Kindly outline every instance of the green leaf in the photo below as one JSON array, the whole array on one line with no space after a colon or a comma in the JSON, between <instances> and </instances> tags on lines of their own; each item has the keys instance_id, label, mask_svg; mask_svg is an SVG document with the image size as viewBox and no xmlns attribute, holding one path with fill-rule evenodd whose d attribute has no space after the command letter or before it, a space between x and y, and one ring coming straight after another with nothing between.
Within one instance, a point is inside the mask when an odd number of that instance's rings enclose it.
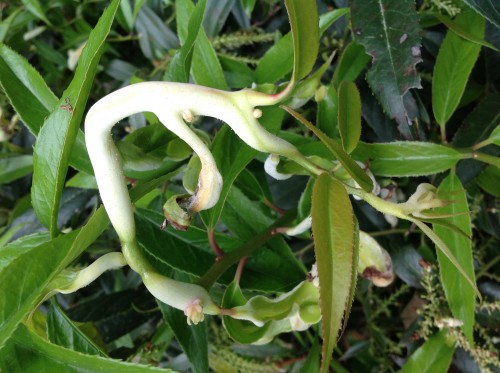
<instances>
[{"instance_id":1,"label":"green leaf","mask_svg":"<svg viewBox=\"0 0 500 373\"><path fill-rule=\"evenodd\" d=\"M458 130L453 139L453 145L457 147L470 147L484 140L493 135L495 129L498 125L500 121L500 107L497 102L500 102L500 93L492 93L484 98L470 114L464 119L464 123Z\"/></svg>"},{"instance_id":2,"label":"green leaf","mask_svg":"<svg viewBox=\"0 0 500 373\"><path fill-rule=\"evenodd\" d=\"M327 88L326 94L318 103L317 115L316 124L318 128L328 136L335 139L339 139L340 137L337 124L338 118L338 94L335 87L332 85L328 85Z\"/></svg>"},{"instance_id":3,"label":"green leaf","mask_svg":"<svg viewBox=\"0 0 500 373\"><path fill-rule=\"evenodd\" d=\"M347 153L351 153L356 147L359 141L361 134L361 97L354 82L344 81L339 85L338 98L339 102L338 109L338 122L339 130L342 141L343 148Z\"/></svg>"},{"instance_id":4,"label":"green leaf","mask_svg":"<svg viewBox=\"0 0 500 373\"><path fill-rule=\"evenodd\" d=\"M436 61L432 83L432 105L435 118L438 124L443 127L455 111L459 104L469 78L469 76L475 64L480 52L481 46L457 36L454 32L448 31L446 36L440 48ZM462 12L455 19L456 24L472 35L478 38L484 38L485 20L473 11Z\"/></svg>"},{"instance_id":5,"label":"green leaf","mask_svg":"<svg viewBox=\"0 0 500 373\"><path fill-rule=\"evenodd\" d=\"M422 142L403 142L381 143L369 144L361 142L353 153L353 157L363 162L368 162L371 170L375 175L400 177L409 176L418 176L429 175L445 171L454 166L459 160L463 158L461 153L452 148L437 144Z\"/></svg>"},{"instance_id":6,"label":"green leaf","mask_svg":"<svg viewBox=\"0 0 500 373\"><path fill-rule=\"evenodd\" d=\"M451 362L455 348L453 338L449 336L447 330L441 330L428 339L427 341L412 354L403 367L401 373L426 373L447 372L451 363Z\"/></svg>"},{"instance_id":7,"label":"green leaf","mask_svg":"<svg viewBox=\"0 0 500 373\"><path fill-rule=\"evenodd\" d=\"M219 220L226 197L234 181L239 174L258 153L258 152L247 145L225 124L218 132L216 137L213 142L211 150L216 162L220 173L224 181L219 199L216 205L211 209L201 214L209 230L214 228ZM277 132L281 124L283 117L283 111L278 108L269 107L262 110L263 114L259 121L267 130L273 133Z\"/></svg>"},{"instance_id":8,"label":"green leaf","mask_svg":"<svg viewBox=\"0 0 500 373\"><path fill-rule=\"evenodd\" d=\"M227 90L227 85L225 81L224 74L216 54L203 28L199 28L194 48L191 64L191 72L194 80L197 84L218 89ZM188 28L190 18L194 11L195 7L191 0L176 1L176 17L177 21L178 35L182 43L186 45L188 36L193 32Z\"/></svg>"},{"instance_id":9,"label":"green leaf","mask_svg":"<svg viewBox=\"0 0 500 373\"><path fill-rule=\"evenodd\" d=\"M298 113L287 107L282 107L303 124L316 135L332 154L342 165L356 182L367 192L371 192L373 188L373 184L370 178L360 167L342 148L336 141L330 138L310 122Z\"/></svg>"},{"instance_id":10,"label":"green leaf","mask_svg":"<svg viewBox=\"0 0 500 373\"><path fill-rule=\"evenodd\" d=\"M177 340L188 357L196 373L208 373L208 330L207 322L203 322L196 325L188 325L186 321L186 317L181 310L176 309L158 301L159 306L165 321L174 333ZM183 275L175 278L180 281L189 281L189 276Z\"/></svg>"},{"instance_id":11,"label":"green leaf","mask_svg":"<svg viewBox=\"0 0 500 373\"><path fill-rule=\"evenodd\" d=\"M4 344L21 321L37 304L40 300L43 290L57 270L66 253L78 235L78 230L51 241L37 245L18 246L15 242L2 248L0 259L0 288L3 295L0 299L0 347Z\"/></svg>"},{"instance_id":12,"label":"green leaf","mask_svg":"<svg viewBox=\"0 0 500 373\"><path fill-rule=\"evenodd\" d=\"M316 258L320 283L320 301L322 317L323 333L322 362L322 372L328 372L333 350L337 342L338 334L342 327L344 318L352 288L352 276L356 240L355 235L356 231L352 207L347 193L342 184L326 174L321 174L316 180L313 191L312 204L312 229L314 237Z\"/></svg>"},{"instance_id":13,"label":"green leaf","mask_svg":"<svg viewBox=\"0 0 500 373\"><path fill-rule=\"evenodd\" d=\"M439 250L437 256L439 264L442 283L453 317L463 322L462 329L470 344L474 344L473 335L475 300L474 289L460 273L446 256ZM471 228L471 220L465 192L461 183L457 176L450 175L441 182L437 194L438 198L452 202L447 206L436 210L436 213L449 214L455 215L444 220L454 225L470 237L472 233ZM471 239L439 225L434 225L434 231L448 247L454 257L470 278L474 280L474 271Z\"/></svg>"},{"instance_id":14,"label":"green leaf","mask_svg":"<svg viewBox=\"0 0 500 373\"><path fill-rule=\"evenodd\" d=\"M46 15L43 8L39 2L38 0L22 0L23 5L25 6L27 10L39 19L46 23L46 24L51 25L51 24Z\"/></svg>"},{"instance_id":15,"label":"green leaf","mask_svg":"<svg viewBox=\"0 0 500 373\"><path fill-rule=\"evenodd\" d=\"M447 17L443 15L438 13L436 15L439 20L449 28L449 29L462 38L472 42L489 48L495 50L493 51L499 52L499 50L493 45L489 43L483 39L476 36L470 33L454 21Z\"/></svg>"},{"instance_id":16,"label":"green leaf","mask_svg":"<svg viewBox=\"0 0 500 373\"><path fill-rule=\"evenodd\" d=\"M13 156L0 157L0 184L5 184L18 179L27 175L31 173L33 169L33 157L30 155L11 155Z\"/></svg>"},{"instance_id":17,"label":"green leaf","mask_svg":"<svg viewBox=\"0 0 500 373\"><path fill-rule=\"evenodd\" d=\"M498 146L500 146L500 125L498 125L492 132L489 137L489 140L494 144Z\"/></svg>"},{"instance_id":18,"label":"green leaf","mask_svg":"<svg viewBox=\"0 0 500 373\"><path fill-rule=\"evenodd\" d=\"M206 4L206 0L199 1L189 17L187 35L180 50L175 55L169 63L164 79L168 81L187 83L189 80L189 75L194 49L194 45L201 27ZM185 20L176 19L178 24L183 24ZM188 2L182 1L180 3L186 3Z\"/></svg>"},{"instance_id":19,"label":"green leaf","mask_svg":"<svg viewBox=\"0 0 500 373\"><path fill-rule=\"evenodd\" d=\"M493 166L488 166L476 179L477 184L484 190L488 193L500 199L500 187L499 189L500 182L500 168Z\"/></svg>"},{"instance_id":20,"label":"green leaf","mask_svg":"<svg viewBox=\"0 0 500 373\"><path fill-rule=\"evenodd\" d=\"M315 41L312 41L314 34L317 34L316 25L312 24L312 18L315 17L317 23L317 10L314 3L305 1L295 0L290 11L292 11L297 32L306 34L296 36L297 43L307 42L309 39L314 43L309 46L303 45L294 45L293 28L291 32L282 37L274 46L269 49L260 61L255 72L255 76L257 84L269 83L273 83L285 76L293 70L295 63L305 63L305 66L301 68L305 73L313 58L312 65L316 59L319 37L334 22L347 13L347 9L337 9L321 16L319 22L321 29ZM294 58L294 54L299 52L299 50L294 50L294 46L303 48L301 53L309 53L316 50L315 55L308 55ZM297 10L301 11L304 7L308 8L307 12L307 16L304 20L301 13L299 17L300 23L297 19ZM313 29L307 29L309 23ZM291 2L286 2L287 8ZM289 12L289 17L293 16ZM304 75L309 73L310 69ZM290 21L292 26L292 19Z\"/></svg>"},{"instance_id":21,"label":"green leaf","mask_svg":"<svg viewBox=\"0 0 500 373\"><path fill-rule=\"evenodd\" d=\"M364 69L370 59L369 55L366 54L364 47L354 42L350 42L345 48L337 64L332 81L333 85L337 88L342 81L354 81Z\"/></svg>"},{"instance_id":22,"label":"green leaf","mask_svg":"<svg viewBox=\"0 0 500 373\"><path fill-rule=\"evenodd\" d=\"M86 104L98 65L101 56L104 50L106 38L109 32L119 4L119 0L114 0L101 17L95 28L91 33L82 54L73 79L69 86L64 92L59 106L50 114L40 132L34 149L34 169L32 195L32 201L35 212L40 222L50 230L52 236L57 235L57 222L60 199L68 167L70 154L84 113Z\"/></svg>"},{"instance_id":23,"label":"green leaf","mask_svg":"<svg viewBox=\"0 0 500 373\"><path fill-rule=\"evenodd\" d=\"M499 28L500 28L500 3L495 0L464 0L465 3L469 5L473 9Z\"/></svg>"},{"instance_id":24,"label":"green leaf","mask_svg":"<svg viewBox=\"0 0 500 373\"><path fill-rule=\"evenodd\" d=\"M57 98L48 87L42 77L26 59L10 48L3 44L0 44L0 83L4 91L11 103L23 122L36 137L44 120L56 106L58 102Z\"/></svg>"},{"instance_id":25,"label":"green leaf","mask_svg":"<svg viewBox=\"0 0 500 373\"><path fill-rule=\"evenodd\" d=\"M106 354L77 327L68 317L57 304L53 302L50 307L47 314L47 335L50 342L63 347L89 355L106 356Z\"/></svg>"},{"instance_id":26,"label":"green leaf","mask_svg":"<svg viewBox=\"0 0 500 373\"><path fill-rule=\"evenodd\" d=\"M305 362L300 371L300 373L305 373L318 372L320 369L320 362L319 358L320 352L320 346L318 340L319 339L315 339L311 348L308 353L308 356Z\"/></svg>"},{"instance_id":27,"label":"green leaf","mask_svg":"<svg viewBox=\"0 0 500 373\"><path fill-rule=\"evenodd\" d=\"M317 57L319 48L319 25L318 10L314 1L292 0L285 0L285 5L287 9L292 34L294 54L294 64L291 82L297 82L304 78L310 72L313 67Z\"/></svg>"},{"instance_id":28,"label":"green leaf","mask_svg":"<svg viewBox=\"0 0 500 373\"><path fill-rule=\"evenodd\" d=\"M0 355L0 370L7 372L35 372L100 373L114 372L135 373L160 372L173 372L173 371L135 364L112 359L88 355L52 344L43 339L39 336L31 332L23 325L18 329L9 343L5 346Z\"/></svg>"},{"instance_id":29,"label":"green leaf","mask_svg":"<svg viewBox=\"0 0 500 373\"><path fill-rule=\"evenodd\" d=\"M354 36L357 42L365 47L366 52L372 56L372 66L367 74L367 81L388 115L396 120L400 132L407 138L411 137L408 114L403 101L403 97L410 88L420 88L420 79L414 66L420 61L420 31L418 14L413 0L352 0L351 5L351 18Z\"/></svg>"},{"instance_id":30,"label":"green leaf","mask_svg":"<svg viewBox=\"0 0 500 373\"><path fill-rule=\"evenodd\" d=\"M80 229L48 241L37 236L28 239L22 238L2 248L0 252L0 293L4 294L0 299L0 348L25 316L36 307L46 293L45 288L56 275L86 249L107 228L108 218L102 206L90 218L85 226Z\"/></svg>"}]
</instances>

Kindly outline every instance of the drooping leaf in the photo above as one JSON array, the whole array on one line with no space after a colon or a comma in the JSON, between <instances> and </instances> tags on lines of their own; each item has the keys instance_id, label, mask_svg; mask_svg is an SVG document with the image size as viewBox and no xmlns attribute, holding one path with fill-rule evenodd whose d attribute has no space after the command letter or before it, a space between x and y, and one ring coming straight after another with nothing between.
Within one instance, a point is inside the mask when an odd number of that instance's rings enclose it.
<instances>
[{"instance_id":1,"label":"drooping leaf","mask_svg":"<svg viewBox=\"0 0 500 373\"><path fill-rule=\"evenodd\" d=\"M435 118L438 124L443 127L457 108L464 91L473 67L479 55L481 46L457 36L454 32L448 31L445 39L440 48L436 61L432 83L432 105ZM484 19L473 11L466 11L457 16L455 19L456 24L474 36L483 39L485 26Z\"/></svg>"},{"instance_id":2,"label":"drooping leaf","mask_svg":"<svg viewBox=\"0 0 500 373\"><path fill-rule=\"evenodd\" d=\"M33 169L33 157L30 155L13 155L15 156L0 157L0 184L5 184L18 179L27 175L31 173Z\"/></svg>"},{"instance_id":3,"label":"drooping leaf","mask_svg":"<svg viewBox=\"0 0 500 373\"><path fill-rule=\"evenodd\" d=\"M52 344L41 337L29 331L23 324L15 333L0 355L0 370L7 372L44 372L93 373L117 372L132 373L165 372L173 373L173 371L135 364L112 359L89 355Z\"/></svg>"},{"instance_id":4,"label":"drooping leaf","mask_svg":"<svg viewBox=\"0 0 500 373\"><path fill-rule=\"evenodd\" d=\"M463 158L461 153L451 148L438 144L423 142L403 142L381 143L370 144L361 142L353 153L354 158L364 162L369 162L370 169L375 175L386 176L415 176L428 175L442 172L454 166L459 160Z\"/></svg>"},{"instance_id":5,"label":"drooping leaf","mask_svg":"<svg viewBox=\"0 0 500 373\"><path fill-rule=\"evenodd\" d=\"M328 136L331 138L337 139L341 138L338 132L337 120L338 122L338 93L336 89L333 85L329 85L325 88L327 89L326 94L322 99L318 101L317 117L316 122L317 127Z\"/></svg>"},{"instance_id":6,"label":"drooping leaf","mask_svg":"<svg viewBox=\"0 0 500 373\"><path fill-rule=\"evenodd\" d=\"M212 38L219 34L231 11L235 5L236 0L210 0L207 2L206 15L203 21L203 25L206 33L208 37Z\"/></svg>"},{"instance_id":7,"label":"drooping leaf","mask_svg":"<svg viewBox=\"0 0 500 373\"><path fill-rule=\"evenodd\" d=\"M71 350L76 351L89 355L106 356L106 355L94 342L89 339L87 335L80 330L64 313L58 305L52 303L47 314L47 335L50 342L52 343Z\"/></svg>"},{"instance_id":8,"label":"drooping leaf","mask_svg":"<svg viewBox=\"0 0 500 373\"><path fill-rule=\"evenodd\" d=\"M473 334L475 301L474 290L446 256L438 249L437 254L442 282L447 300L454 317L463 322L462 329L470 344L474 344ZM438 189L438 198L452 202L447 206L436 210L437 213L456 215L443 220L453 224L467 235L471 236L471 220L465 192L459 179L455 175L451 175L442 181ZM447 246L460 265L471 279L474 280L474 270L471 239L439 225L434 225L434 230Z\"/></svg>"},{"instance_id":9,"label":"drooping leaf","mask_svg":"<svg viewBox=\"0 0 500 373\"><path fill-rule=\"evenodd\" d=\"M316 135L332 154L342 165L356 182L366 191L371 192L373 188L373 184L370 178L360 167L342 148L336 141L328 137L320 130L296 111L288 107L282 107L303 124Z\"/></svg>"},{"instance_id":10,"label":"drooping leaf","mask_svg":"<svg viewBox=\"0 0 500 373\"><path fill-rule=\"evenodd\" d=\"M463 0L467 4L477 12L487 19L497 27L500 28L500 5L497 1L493 0Z\"/></svg>"},{"instance_id":11,"label":"drooping leaf","mask_svg":"<svg viewBox=\"0 0 500 373\"><path fill-rule=\"evenodd\" d=\"M208 362L208 322L202 322L197 325L188 325L185 316L182 311L169 306L158 301L159 306L165 321L173 331L176 338L192 365L196 373L208 373L209 369ZM185 275L179 275L176 279L180 281L189 281L189 277Z\"/></svg>"},{"instance_id":12,"label":"drooping leaf","mask_svg":"<svg viewBox=\"0 0 500 373\"><path fill-rule=\"evenodd\" d=\"M106 38L110 29L120 1L114 0L103 14L95 28L91 33L82 54L73 79L69 86L64 92L57 108L50 114L40 132L35 146L34 157L34 169L32 195L32 203L38 218L43 225L49 228L52 236L57 235L57 217L61 194L68 167L70 154L84 113L86 104L101 55L104 51Z\"/></svg>"},{"instance_id":13,"label":"drooping leaf","mask_svg":"<svg viewBox=\"0 0 500 373\"><path fill-rule=\"evenodd\" d=\"M389 116L395 119L398 124L399 131L407 138L411 138L408 114L404 104L403 97L410 88L420 88L420 79L414 66L420 61L420 43L418 14L413 0L352 0L351 5L351 18L354 36L357 42L365 47L366 52L372 56L372 66L367 74L368 83Z\"/></svg>"},{"instance_id":14,"label":"drooping leaf","mask_svg":"<svg viewBox=\"0 0 500 373\"><path fill-rule=\"evenodd\" d=\"M315 249L320 285L320 301L323 327L322 372L328 372L332 353L337 342L338 334L342 327L343 318L348 307L349 295L352 289L352 274L356 240L355 235L356 231L352 207L347 193L342 184L326 174L321 174L316 180L313 191L312 206L312 227L315 245Z\"/></svg>"},{"instance_id":15,"label":"drooping leaf","mask_svg":"<svg viewBox=\"0 0 500 373\"><path fill-rule=\"evenodd\" d=\"M359 141L361 134L361 97L354 82L344 81L339 85L338 98L339 102L338 109L338 125L343 147L347 153L351 153L356 147Z\"/></svg>"}]
</instances>

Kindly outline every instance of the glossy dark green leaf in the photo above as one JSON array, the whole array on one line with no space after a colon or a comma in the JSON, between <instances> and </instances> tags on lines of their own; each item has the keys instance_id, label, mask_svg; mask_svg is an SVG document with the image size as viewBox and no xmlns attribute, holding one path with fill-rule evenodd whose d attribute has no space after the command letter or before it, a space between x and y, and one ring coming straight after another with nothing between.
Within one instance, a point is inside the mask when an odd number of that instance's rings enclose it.
<instances>
[{"instance_id":1,"label":"glossy dark green leaf","mask_svg":"<svg viewBox=\"0 0 500 373\"><path fill-rule=\"evenodd\" d=\"M366 191L371 192L373 187L373 184L371 179L349 155L342 148L336 141L330 138L310 122L301 115L290 108L284 107L288 112L303 124L316 135L332 154L342 165L356 182Z\"/></svg>"},{"instance_id":2,"label":"glossy dark green leaf","mask_svg":"<svg viewBox=\"0 0 500 373\"><path fill-rule=\"evenodd\" d=\"M401 373L428 373L447 372L451 363L451 362L455 348L453 338L449 336L447 330L441 330L428 339L427 341L412 354L403 367Z\"/></svg>"},{"instance_id":3,"label":"glossy dark green leaf","mask_svg":"<svg viewBox=\"0 0 500 373\"><path fill-rule=\"evenodd\" d=\"M363 162L368 162L370 166L370 170L376 175L385 176L418 176L434 174L448 170L456 164L459 160L463 158L462 154L452 148L437 144L422 142L403 142L381 143L370 144L361 142L353 153L353 157Z\"/></svg>"},{"instance_id":4,"label":"glossy dark green leaf","mask_svg":"<svg viewBox=\"0 0 500 373\"><path fill-rule=\"evenodd\" d=\"M316 60L319 48L319 25L318 10L314 1L292 0L285 0L285 5L287 9L293 42L294 56L294 65L293 69L292 82L297 82L309 74Z\"/></svg>"},{"instance_id":5,"label":"glossy dark green leaf","mask_svg":"<svg viewBox=\"0 0 500 373\"><path fill-rule=\"evenodd\" d=\"M366 52L372 56L372 65L367 74L368 83L389 116L397 121L399 130L405 137L410 138L409 120L407 110L403 101L403 97L410 88L420 88L420 79L414 66L420 61L420 43L418 14L413 0L352 0L351 5L351 18L354 36L357 42L365 47Z\"/></svg>"},{"instance_id":6,"label":"glossy dark green leaf","mask_svg":"<svg viewBox=\"0 0 500 373\"><path fill-rule=\"evenodd\" d=\"M459 104L469 78L469 76L475 64L480 52L481 46L457 36L454 32L448 30L447 35L440 48L435 65L432 86L432 105L435 118L438 124L443 127L455 111ZM478 38L484 38L485 21L481 16L472 11L466 11L457 16L455 19L456 24L471 34Z\"/></svg>"},{"instance_id":7,"label":"glossy dark green leaf","mask_svg":"<svg viewBox=\"0 0 500 373\"><path fill-rule=\"evenodd\" d=\"M187 23L187 35L184 41L183 41L181 49L174 55L168 66L164 79L168 81L177 82L188 83L190 72L192 59L194 51L194 46L199 32L202 27L202 22L206 5L206 0L199 1L189 17L189 21L185 20L177 19L178 25Z\"/></svg>"},{"instance_id":8,"label":"glossy dark green leaf","mask_svg":"<svg viewBox=\"0 0 500 373\"><path fill-rule=\"evenodd\" d=\"M88 355L52 344L30 331L22 324L13 336L0 355L0 370L7 372L54 372L83 373L81 372L93 373L122 372L127 373L170 372L174 371L162 369L96 356Z\"/></svg>"},{"instance_id":9,"label":"glossy dark green leaf","mask_svg":"<svg viewBox=\"0 0 500 373\"><path fill-rule=\"evenodd\" d=\"M25 124L36 137L42 125L44 120L56 106L58 102L57 98L47 86L44 80L35 69L26 59L10 48L3 44L0 44L0 80L1 86L16 111Z\"/></svg>"},{"instance_id":10,"label":"glossy dark green leaf","mask_svg":"<svg viewBox=\"0 0 500 373\"><path fill-rule=\"evenodd\" d=\"M47 314L47 332L48 340L52 343L71 350L80 352L89 355L106 356L106 354L77 327L64 313L60 307L53 303L50 307Z\"/></svg>"},{"instance_id":11,"label":"glossy dark green leaf","mask_svg":"<svg viewBox=\"0 0 500 373\"><path fill-rule=\"evenodd\" d=\"M18 179L27 175L31 173L33 169L33 157L30 155L12 155L14 156L2 157L0 159L0 184L5 184Z\"/></svg>"},{"instance_id":12,"label":"glossy dark green leaf","mask_svg":"<svg viewBox=\"0 0 500 373\"><path fill-rule=\"evenodd\" d=\"M356 147L359 141L361 134L361 97L354 82L348 81L344 81L339 85L338 94L339 103L338 108L338 122L339 130L342 142L343 148L347 153L351 153Z\"/></svg>"},{"instance_id":13,"label":"glossy dark green leaf","mask_svg":"<svg viewBox=\"0 0 500 373\"><path fill-rule=\"evenodd\" d=\"M221 66L216 54L203 28L200 28L195 42L191 65L191 72L194 80L197 84L218 89L226 90L227 86ZM195 8L191 0L176 1L176 11L178 35L182 43L186 43L189 34L188 29L188 22Z\"/></svg>"},{"instance_id":14,"label":"glossy dark green leaf","mask_svg":"<svg viewBox=\"0 0 500 373\"><path fill-rule=\"evenodd\" d=\"M158 303L164 319L174 333L177 340L188 357L196 373L208 373L209 369L208 362L208 322L202 322L197 325L187 325L186 317L182 311L159 302ZM175 278L180 281L185 281L189 282L189 277L184 275Z\"/></svg>"},{"instance_id":15,"label":"glossy dark green leaf","mask_svg":"<svg viewBox=\"0 0 500 373\"><path fill-rule=\"evenodd\" d=\"M60 198L66 175L70 156L85 109L86 104L98 65L101 56L104 51L106 38L110 30L120 1L114 0L103 14L95 28L91 33L82 54L73 79L69 86L64 92L57 108L50 114L40 132L35 146L34 157L34 169L32 195L32 203L38 218L43 225L49 228L52 236L57 234L57 220Z\"/></svg>"},{"instance_id":16,"label":"glossy dark green leaf","mask_svg":"<svg viewBox=\"0 0 500 373\"><path fill-rule=\"evenodd\" d=\"M322 372L328 372L334 348L337 342L338 334L342 328L344 315L348 307L349 295L352 289L352 276L356 240L355 235L356 231L352 207L347 193L342 184L326 174L321 174L316 180L313 191L312 204L312 227L315 245L315 250L320 286L320 301L322 317L323 333L322 362Z\"/></svg>"},{"instance_id":17,"label":"glossy dark green leaf","mask_svg":"<svg viewBox=\"0 0 500 373\"><path fill-rule=\"evenodd\" d=\"M354 42L350 42L345 48L337 64L332 81L333 85L337 88L341 82L345 80L350 81L354 81L366 66L370 59L369 55L365 51L364 47Z\"/></svg>"},{"instance_id":18,"label":"glossy dark green leaf","mask_svg":"<svg viewBox=\"0 0 500 373\"><path fill-rule=\"evenodd\" d=\"M463 125L458 130L453 139L452 144L457 147L470 147L482 141L487 139L497 126L500 121L500 107L497 102L500 102L500 93L492 93L484 98L477 106L464 120Z\"/></svg>"},{"instance_id":19,"label":"glossy dark green leaf","mask_svg":"<svg viewBox=\"0 0 500 373\"><path fill-rule=\"evenodd\" d=\"M500 168L493 166L488 166L476 179L476 181L480 187L488 193L500 199L500 187L499 189L500 181Z\"/></svg>"},{"instance_id":20,"label":"glossy dark green leaf","mask_svg":"<svg viewBox=\"0 0 500 373\"><path fill-rule=\"evenodd\" d=\"M477 12L487 19L497 27L500 28L500 4L495 0L463 0L467 4Z\"/></svg>"},{"instance_id":21,"label":"glossy dark green leaf","mask_svg":"<svg viewBox=\"0 0 500 373\"><path fill-rule=\"evenodd\" d=\"M473 335L475 300L475 295L474 290L467 281L444 254L438 250L437 255L440 268L441 279L450 308L454 317L463 322L462 330L472 346L474 344ZM472 233L471 228L471 220L465 191L458 177L450 175L442 181L438 189L438 197L444 200L453 201L448 206L435 210L439 213L456 215L445 219L445 221L453 224L470 237ZM474 280L474 270L471 239L464 236L439 225L434 225L434 231L442 240L446 244L457 261L471 279Z\"/></svg>"}]
</instances>

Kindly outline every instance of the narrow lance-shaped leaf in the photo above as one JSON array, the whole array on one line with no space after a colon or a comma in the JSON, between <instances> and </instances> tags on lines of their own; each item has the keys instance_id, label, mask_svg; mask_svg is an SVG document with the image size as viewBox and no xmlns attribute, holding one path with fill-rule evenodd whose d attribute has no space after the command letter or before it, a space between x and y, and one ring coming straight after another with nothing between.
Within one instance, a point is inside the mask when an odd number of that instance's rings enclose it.
<instances>
[{"instance_id":1,"label":"narrow lance-shaped leaf","mask_svg":"<svg viewBox=\"0 0 500 373\"><path fill-rule=\"evenodd\" d=\"M454 32L449 31L440 48L436 61L432 84L432 106L435 118L438 124L443 127L455 111L459 104L471 72L479 55L481 46L457 36ZM468 32L478 38L484 38L485 23L484 18L472 11L467 11L462 13L455 18L455 23Z\"/></svg>"},{"instance_id":2,"label":"narrow lance-shaped leaf","mask_svg":"<svg viewBox=\"0 0 500 373\"><path fill-rule=\"evenodd\" d=\"M287 9L292 34L294 49L294 66L292 78L291 82L297 82L306 76L311 70L314 65L319 49L319 21L317 8L315 1L291 0L285 0L285 4Z\"/></svg>"},{"instance_id":3,"label":"narrow lance-shaped leaf","mask_svg":"<svg viewBox=\"0 0 500 373\"><path fill-rule=\"evenodd\" d=\"M372 66L367 74L368 83L389 116L397 121L400 132L407 138L411 138L410 125L408 114L403 101L403 97L410 88L420 88L420 79L414 66L421 61L420 53L419 19L414 0L351 0L351 16L353 31L357 42L365 47L366 52L372 56Z\"/></svg>"},{"instance_id":4,"label":"narrow lance-shaped leaf","mask_svg":"<svg viewBox=\"0 0 500 373\"><path fill-rule=\"evenodd\" d=\"M338 124L344 150L348 153L351 153L356 147L359 141L361 134L361 97L354 82L344 81L339 86L338 98L339 102L338 109Z\"/></svg>"},{"instance_id":5,"label":"narrow lance-shaped leaf","mask_svg":"<svg viewBox=\"0 0 500 373\"><path fill-rule=\"evenodd\" d=\"M312 205L312 227L314 238L315 250L320 286L320 303L322 316L323 334L322 363L322 372L328 372L333 350L337 342L338 334L342 327L342 323L348 304L352 287L352 274L355 257L356 232L353 211L348 195L343 185L327 174L321 174L317 179L313 188Z\"/></svg>"},{"instance_id":6,"label":"narrow lance-shaped leaf","mask_svg":"<svg viewBox=\"0 0 500 373\"><path fill-rule=\"evenodd\" d=\"M470 344L474 344L473 335L475 300L474 289L460 273L455 266L439 249L437 254L442 282L448 303L454 317L463 323L462 329ZM438 189L438 198L452 202L448 206L441 208L436 212L447 214L451 214L454 216L444 219L463 231L466 235L471 236L471 221L465 192L461 183L457 176L451 175L442 181ZM448 229L442 226L434 225L434 231L448 247L457 261L471 279L474 279L474 271L471 239Z\"/></svg>"},{"instance_id":7,"label":"narrow lance-shaped leaf","mask_svg":"<svg viewBox=\"0 0 500 373\"><path fill-rule=\"evenodd\" d=\"M289 113L303 124L316 135L321 142L325 145L332 154L342 165L356 182L367 192L371 192L373 188L373 184L370 178L360 167L342 148L336 141L328 137L320 130L296 111L288 107L282 106Z\"/></svg>"},{"instance_id":8,"label":"narrow lance-shaped leaf","mask_svg":"<svg viewBox=\"0 0 500 373\"><path fill-rule=\"evenodd\" d=\"M91 33L82 54L72 82L63 94L60 104L47 119L41 130L35 146L34 157L34 170L32 194L32 203L37 216L41 223L49 228L52 236L56 236L58 228L57 224L58 212L61 194L68 167L70 154L82 119L87 101L100 58L104 50L106 38L108 34L120 1L114 0L103 14L95 28Z\"/></svg>"},{"instance_id":9,"label":"narrow lance-shaped leaf","mask_svg":"<svg viewBox=\"0 0 500 373\"><path fill-rule=\"evenodd\" d=\"M202 26L203 17L206 4L206 0L199 1L191 15L189 20L187 37L181 48L172 59L168 66L168 69L165 75L165 80L186 83L189 81L189 74L191 67L191 63L194 50L194 45L199 32Z\"/></svg>"}]
</instances>

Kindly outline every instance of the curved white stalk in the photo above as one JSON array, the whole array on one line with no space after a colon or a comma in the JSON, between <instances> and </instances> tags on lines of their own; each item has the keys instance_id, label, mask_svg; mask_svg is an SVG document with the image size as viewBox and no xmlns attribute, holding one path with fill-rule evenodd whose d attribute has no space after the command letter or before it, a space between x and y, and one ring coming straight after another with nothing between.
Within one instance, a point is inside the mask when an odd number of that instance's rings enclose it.
<instances>
[{"instance_id":1,"label":"curved white stalk","mask_svg":"<svg viewBox=\"0 0 500 373\"><path fill-rule=\"evenodd\" d=\"M72 280L69 284L61 288L54 290L57 292L68 294L76 291L88 285L100 276L105 271L117 269L127 265L124 257L121 252L111 252L100 257L87 267L77 272L71 276Z\"/></svg>"},{"instance_id":2,"label":"curved white stalk","mask_svg":"<svg viewBox=\"0 0 500 373\"><path fill-rule=\"evenodd\" d=\"M277 180L286 180L292 177L294 175L290 174L286 174L280 173L277 169L277 167L280 161L279 155L273 154L269 154L269 155L266 159L264 166L265 172L272 177Z\"/></svg>"}]
</instances>

